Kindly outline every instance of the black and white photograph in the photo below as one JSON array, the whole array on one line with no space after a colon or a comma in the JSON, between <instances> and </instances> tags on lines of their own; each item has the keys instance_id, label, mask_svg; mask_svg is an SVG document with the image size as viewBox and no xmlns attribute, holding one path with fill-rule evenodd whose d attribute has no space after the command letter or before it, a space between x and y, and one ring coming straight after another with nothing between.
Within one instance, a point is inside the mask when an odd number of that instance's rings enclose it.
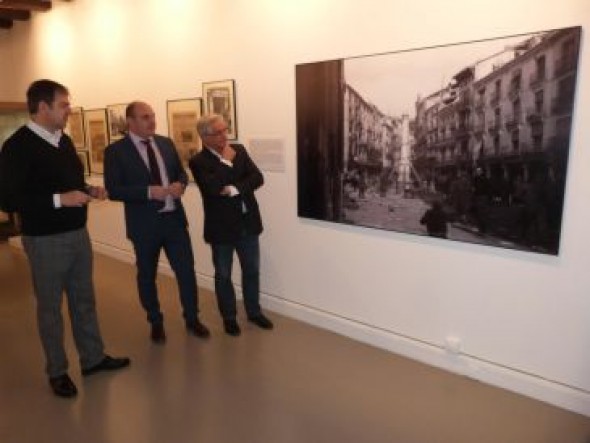
<instances>
[{"instance_id":1,"label":"black and white photograph","mask_svg":"<svg viewBox=\"0 0 590 443\"><path fill-rule=\"evenodd\" d=\"M298 162L298 216L307 218L553 255L559 252L581 31L580 26L498 38L296 65L297 158Z\"/></svg>"},{"instance_id":2,"label":"black and white photograph","mask_svg":"<svg viewBox=\"0 0 590 443\"><path fill-rule=\"evenodd\" d=\"M106 109L107 111L107 116L109 136L109 140L111 143L124 137L127 131L127 125L125 113L128 104L115 104L113 105L107 105Z\"/></svg>"},{"instance_id":3,"label":"black and white photograph","mask_svg":"<svg viewBox=\"0 0 590 443\"><path fill-rule=\"evenodd\" d=\"M206 114L214 113L222 115L228 124L228 140L236 140L238 136L237 129L236 104L235 84L234 80L221 80L223 81L206 82L202 84L202 93L204 112Z\"/></svg>"}]
</instances>

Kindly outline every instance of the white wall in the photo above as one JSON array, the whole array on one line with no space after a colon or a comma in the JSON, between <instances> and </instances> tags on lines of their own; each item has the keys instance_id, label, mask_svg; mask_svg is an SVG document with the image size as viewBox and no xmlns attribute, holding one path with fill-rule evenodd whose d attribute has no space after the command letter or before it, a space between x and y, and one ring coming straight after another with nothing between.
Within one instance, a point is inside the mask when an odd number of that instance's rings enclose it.
<instances>
[{"instance_id":1,"label":"white wall","mask_svg":"<svg viewBox=\"0 0 590 443\"><path fill-rule=\"evenodd\" d=\"M36 14L31 24L17 24L8 37L0 36L0 54L18 54L7 89L2 68L1 100L21 99L29 82L40 77L53 78L70 86L75 104L89 109L140 98L149 101L157 112L161 132L166 133L165 100L200 96L200 82L234 78L237 84L238 125L241 141L262 137L282 137L287 151L286 173L266 173L266 186L258 192L266 227L262 240L264 302L270 308L405 355L590 415L590 273L588 269L590 245L590 177L587 172L590 138L590 112L589 51L585 35L590 22L590 5L587 0L456 0L451 3L434 0L367 0L362 2L339 0L202 0L78 0L65 4L57 3L49 14ZM294 66L298 63L478 39L574 25L584 26L561 249L558 258L314 221L297 218L296 201L296 147ZM98 249L131 260L129 245L124 238L121 207L114 203L99 203L92 207L90 228ZM210 286L212 268L208 250L201 240L202 220L199 194L193 185L184 199L189 213L200 281ZM460 356L444 353L445 338L450 335L462 339Z\"/></svg>"}]
</instances>

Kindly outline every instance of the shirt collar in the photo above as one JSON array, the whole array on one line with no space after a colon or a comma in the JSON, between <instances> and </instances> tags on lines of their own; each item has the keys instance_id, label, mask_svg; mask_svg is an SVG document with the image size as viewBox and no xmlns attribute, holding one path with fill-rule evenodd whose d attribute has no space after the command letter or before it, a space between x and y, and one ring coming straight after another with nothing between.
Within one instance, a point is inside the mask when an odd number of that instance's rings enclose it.
<instances>
[{"instance_id":1,"label":"shirt collar","mask_svg":"<svg viewBox=\"0 0 590 443\"><path fill-rule=\"evenodd\" d=\"M53 133L49 131L37 123L31 120L27 123L27 127L37 135L55 147L59 147L59 143L62 136L62 131L58 130Z\"/></svg>"},{"instance_id":2,"label":"shirt collar","mask_svg":"<svg viewBox=\"0 0 590 443\"><path fill-rule=\"evenodd\" d=\"M221 160L222 160L222 156L214 149L207 146L205 146L211 153Z\"/></svg>"},{"instance_id":3,"label":"shirt collar","mask_svg":"<svg viewBox=\"0 0 590 443\"><path fill-rule=\"evenodd\" d=\"M144 141L149 139L152 144L153 147L154 143L153 137L141 137L134 133L130 131L128 133L131 139L136 146L141 146L139 147L145 148L145 144L141 143Z\"/></svg>"}]
</instances>

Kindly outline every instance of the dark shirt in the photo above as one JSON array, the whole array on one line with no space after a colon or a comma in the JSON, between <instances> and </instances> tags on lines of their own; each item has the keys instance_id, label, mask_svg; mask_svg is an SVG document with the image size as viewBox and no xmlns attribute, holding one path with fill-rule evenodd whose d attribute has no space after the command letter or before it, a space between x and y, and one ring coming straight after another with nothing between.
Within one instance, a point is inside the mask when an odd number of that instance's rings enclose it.
<instances>
[{"instance_id":1,"label":"dark shirt","mask_svg":"<svg viewBox=\"0 0 590 443\"><path fill-rule=\"evenodd\" d=\"M53 195L75 190L85 191L84 170L71 139L65 134L61 137L58 149L24 126L19 129L4 143L1 153L3 193L11 206L20 216L22 234L32 236L50 235L76 230L86 226L87 206L54 208Z\"/></svg>"}]
</instances>

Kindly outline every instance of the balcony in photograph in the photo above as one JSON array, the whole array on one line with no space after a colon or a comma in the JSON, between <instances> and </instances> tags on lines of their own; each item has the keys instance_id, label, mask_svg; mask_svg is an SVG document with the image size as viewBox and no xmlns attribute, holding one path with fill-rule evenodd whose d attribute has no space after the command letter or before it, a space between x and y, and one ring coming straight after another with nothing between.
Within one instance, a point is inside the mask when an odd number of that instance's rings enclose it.
<instances>
[{"instance_id":1,"label":"balcony in photograph","mask_svg":"<svg viewBox=\"0 0 590 443\"><path fill-rule=\"evenodd\" d=\"M521 89L520 90L520 85L512 85L508 92L508 98L512 101L516 100L520 95Z\"/></svg>"},{"instance_id":2,"label":"balcony in photograph","mask_svg":"<svg viewBox=\"0 0 590 443\"><path fill-rule=\"evenodd\" d=\"M519 152L522 153L530 152L531 150L531 146L530 144L521 142L519 145Z\"/></svg>"},{"instance_id":3,"label":"balcony in photograph","mask_svg":"<svg viewBox=\"0 0 590 443\"><path fill-rule=\"evenodd\" d=\"M575 70L576 68L576 58L571 56L563 57L556 60L554 74L555 72L555 77L560 77Z\"/></svg>"},{"instance_id":4,"label":"balcony in photograph","mask_svg":"<svg viewBox=\"0 0 590 443\"><path fill-rule=\"evenodd\" d=\"M500 93L499 91L495 91L491 94L490 101L490 106L493 107L497 106L499 104L500 98Z\"/></svg>"},{"instance_id":5,"label":"balcony in photograph","mask_svg":"<svg viewBox=\"0 0 590 443\"><path fill-rule=\"evenodd\" d=\"M544 117L544 113L540 109L534 108L528 108L526 114L527 121L531 124L539 122L543 122L542 121Z\"/></svg>"},{"instance_id":6,"label":"balcony in photograph","mask_svg":"<svg viewBox=\"0 0 590 443\"><path fill-rule=\"evenodd\" d=\"M551 110L553 115L558 115L571 113L573 108L573 98L569 96L559 95L552 100Z\"/></svg>"},{"instance_id":7,"label":"balcony in photograph","mask_svg":"<svg viewBox=\"0 0 590 443\"><path fill-rule=\"evenodd\" d=\"M463 123L459 125L456 132L456 137L459 138L464 138L469 136L470 134L468 126L464 123Z\"/></svg>"},{"instance_id":8,"label":"balcony in photograph","mask_svg":"<svg viewBox=\"0 0 590 443\"><path fill-rule=\"evenodd\" d=\"M483 97L479 97L474 100L474 108L477 110L482 110L485 106L485 100Z\"/></svg>"},{"instance_id":9,"label":"balcony in photograph","mask_svg":"<svg viewBox=\"0 0 590 443\"><path fill-rule=\"evenodd\" d=\"M457 108L462 109L471 107L472 102L470 94L466 91L464 91L459 95L459 99L456 102L456 104Z\"/></svg>"},{"instance_id":10,"label":"balcony in photograph","mask_svg":"<svg viewBox=\"0 0 590 443\"><path fill-rule=\"evenodd\" d=\"M510 131L514 129L518 126L519 123L521 123L520 113L516 113L514 114L510 114L506 116L505 121L505 125L506 129Z\"/></svg>"},{"instance_id":11,"label":"balcony in photograph","mask_svg":"<svg viewBox=\"0 0 590 443\"><path fill-rule=\"evenodd\" d=\"M500 122L498 121L496 121L492 123L488 126L488 132L492 133L496 133L499 132L500 128Z\"/></svg>"},{"instance_id":12,"label":"balcony in photograph","mask_svg":"<svg viewBox=\"0 0 590 443\"><path fill-rule=\"evenodd\" d=\"M540 72L530 75L529 86L532 89L536 89L540 87L544 84L545 78L546 80L545 72Z\"/></svg>"},{"instance_id":13,"label":"balcony in photograph","mask_svg":"<svg viewBox=\"0 0 590 443\"><path fill-rule=\"evenodd\" d=\"M481 135L485 130L485 124L482 122L478 122L473 125L473 131L475 135Z\"/></svg>"}]
</instances>

